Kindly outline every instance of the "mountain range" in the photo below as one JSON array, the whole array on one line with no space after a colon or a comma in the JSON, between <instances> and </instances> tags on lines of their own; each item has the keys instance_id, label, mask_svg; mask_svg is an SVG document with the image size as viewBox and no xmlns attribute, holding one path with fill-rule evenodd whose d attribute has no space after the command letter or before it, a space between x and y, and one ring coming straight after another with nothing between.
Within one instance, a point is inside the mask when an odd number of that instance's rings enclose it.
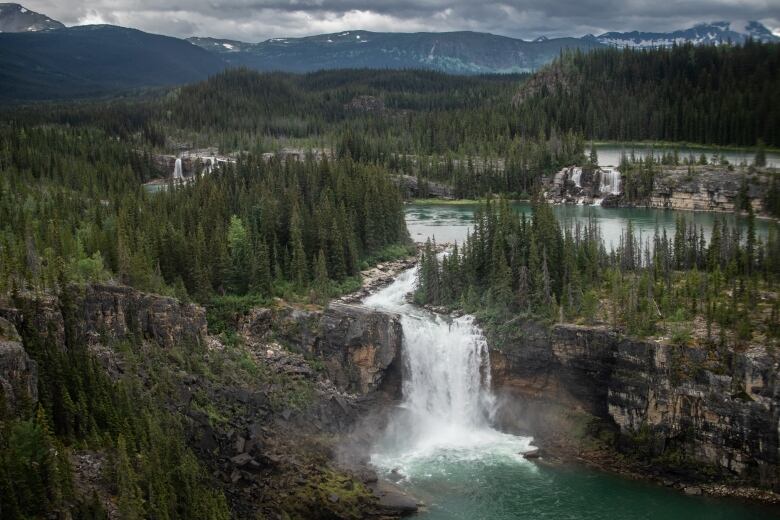
<instances>
[{"instance_id":1,"label":"mountain range","mask_svg":"<svg viewBox=\"0 0 780 520\"><path fill-rule=\"evenodd\" d=\"M607 46L647 48L685 43L704 44L744 43L747 39L777 43L780 39L759 22L716 22L665 33L643 32L609 32L596 36L551 38L541 37L532 41L470 31L435 33L383 33L358 30L296 38L276 38L256 43L196 36L187 40L146 33L138 30L106 25L65 27L62 23L17 4L0 4L0 101L15 101L85 97L138 88L182 84L202 79L228 67L244 66L251 69L296 72L344 68L422 68L457 74L514 73L533 71L550 62L565 49L590 50Z\"/></svg>"}]
</instances>

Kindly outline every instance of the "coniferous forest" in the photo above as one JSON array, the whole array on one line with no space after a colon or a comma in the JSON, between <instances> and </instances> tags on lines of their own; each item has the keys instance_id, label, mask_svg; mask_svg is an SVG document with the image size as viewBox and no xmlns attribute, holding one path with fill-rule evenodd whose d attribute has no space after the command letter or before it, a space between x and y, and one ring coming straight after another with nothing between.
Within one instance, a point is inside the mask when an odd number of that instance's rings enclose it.
<instances>
[{"instance_id":1,"label":"coniferous forest","mask_svg":"<svg viewBox=\"0 0 780 520\"><path fill-rule=\"evenodd\" d=\"M199 83L112 99L1 108L0 116L0 306L44 315L55 298L64 330L43 330L27 319L14 331L0 329L0 343L21 341L37 368L37 399L10 400L10 389L0 385L0 515L3 519L64 518L179 519L236 517L231 500L187 441L184 414L169 403L175 380L185 368L203 379L268 390L277 400L268 407L288 413L315 391L293 377L270 375L239 344L236 321L258 306L321 310L329 300L360 288L362 270L417 253L405 223L405 181L414 180L421 199L428 183L445 186L453 199L482 198L469 238L446 251L431 242L419 247L419 282L413 297L418 304L473 313L499 348L514 337L518 322L600 324L634 338L667 337L674 345L700 347L725 366L729 353L757 341L774 346L780 338L780 241L774 221L765 237L759 237L746 183L736 211L745 213L747 230L718 218L710 235L681 217L672 235L658 229L651 238L637 236L630 222L615 250L607 250L597 223L570 225L560 223L541 193L553 174L568 165L597 166L597 156L586 157L586 145L599 140L644 140L756 148L756 166L772 178L768 189L759 195L770 215L780 215L780 185L775 168L764 168L766 148L780 148L780 45L749 42L740 46L675 46L669 49L568 52L534 75L452 76L425 70L336 70L300 75L229 69ZM135 334L111 347L125 357L112 372L80 331L81 311L75 295L97 285L122 286L206 307L209 334L219 335L223 351L196 344L154 350ZM211 146L229 160L187 182L175 182L158 157ZM661 164L681 164L678 158L623 160L624 197L630 204L649 197ZM76 454L104 458L105 476L116 511L108 511L99 496L78 496L73 467ZM226 422L211 395L190 397L211 424ZM313 503L341 507L346 501L323 484ZM511 199L532 199L532 214L524 217L512 208ZM360 518L358 510L345 509L312 518ZM319 375L326 369L321 361L311 362ZM157 180L155 192L143 185Z\"/></svg>"}]
</instances>

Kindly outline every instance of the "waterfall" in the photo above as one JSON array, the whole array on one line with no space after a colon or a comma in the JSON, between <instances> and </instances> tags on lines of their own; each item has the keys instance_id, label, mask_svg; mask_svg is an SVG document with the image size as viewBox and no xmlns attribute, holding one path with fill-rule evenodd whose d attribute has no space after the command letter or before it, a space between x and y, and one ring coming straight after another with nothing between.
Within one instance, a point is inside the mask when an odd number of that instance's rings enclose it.
<instances>
[{"instance_id":1,"label":"waterfall","mask_svg":"<svg viewBox=\"0 0 780 520\"><path fill-rule=\"evenodd\" d=\"M176 180L183 180L183 175L182 162L181 158L176 158L175 163L173 175L173 179Z\"/></svg>"},{"instance_id":2,"label":"waterfall","mask_svg":"<svg viewBox=\"0 0 780 520\"><path fill-rule=\"evenodd\" d=\"M571 169L570 180L574 183L576 187L581 188L581 181L582 169L578 167L575 167Z\"/></svg>"},{"instance_id":3,"label":"waterfall","mask_svg":"<svg viewBox=\"0 0 780 520\"><path fill-rule=\"evenodd\" d=\"M487 341L471 316L452 318L431 313L406 302L405 295L415 289L417 270L411 269L401 274L394 283L365 300L365 306L400 314L404 335L403 356L404 365L403 399L382 440L380 449L373 459L378 467L393 468L400 467L413 472L409 464L456 453L460 458L480 456L484 453L495 454L498 449L511 459L529 448L531 439L502 433L492 429L491 423L496 401L491 388L490 362Z\"/></svg>"},{"instance_id":4,"label":"waterfall","mask_svg":"<svg viewBox=\"0 0 780 520\"><path fill-rule=\"evenodd\" d=\"M611 168L605 168L601 170L600 191L602 195L611 194L616 195L620 194L621 186L621 175L618 170Z\"/></svg>"}]
</instances>

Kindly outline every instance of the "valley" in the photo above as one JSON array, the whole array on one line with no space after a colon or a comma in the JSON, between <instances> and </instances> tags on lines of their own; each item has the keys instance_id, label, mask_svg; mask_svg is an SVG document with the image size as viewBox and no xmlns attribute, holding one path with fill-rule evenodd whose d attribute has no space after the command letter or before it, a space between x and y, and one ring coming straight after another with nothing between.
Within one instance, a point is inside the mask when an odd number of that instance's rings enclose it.
<instances>
[{"instance_id":1,"label":"valley","mask_svg":"<svg viewBox=\"0 0 780 520\"><path fill-rule=\"evenodd\" d=\"M18 4L0 4L0 465L0 517L14 520L267 519L271 520L510 519L780 518L780 102L780 42L764 22L669 22L664 30L645 21L640 32L616 22L587 36L519 38L463 29L441 32L387 32L382 24L351 30L306 2L273 20L292 35L246 43L249 20L267 6L210 6L195 18L171 20L171 37L83 20L124 21L137 13L95 5L86 17L80 4L64 24ZM216 13L233 21L245 9L244 26L214 25L215 37L184 37ZM301 33L282 23L303 14L330 20ZM144 16L170 6L145 6Z\"/></svg>"}]
</instances>

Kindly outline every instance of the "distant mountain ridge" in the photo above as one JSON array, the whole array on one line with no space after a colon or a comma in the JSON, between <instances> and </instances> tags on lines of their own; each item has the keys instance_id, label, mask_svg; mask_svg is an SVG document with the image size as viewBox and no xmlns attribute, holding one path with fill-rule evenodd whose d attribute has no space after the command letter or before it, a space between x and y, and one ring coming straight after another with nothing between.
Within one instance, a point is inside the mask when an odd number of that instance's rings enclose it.
<instances>
[{"instance_id":1,"label":"distant mountain ridge","mask_svg":"<svg viewBox=\"0 0 780 520\"><path fill-rule=\"evenodd\" d=\"M27 9L21 5L16 3L0 3L0 33L35 32L60 29L66 27L60 22L52 19L47 16Z\"/></svg>"},{"instance_id":2,"label":"distant mountain ridge","mask_svg":"<svg viewBox=\"0 0 780 520\"><path fill-rule=\"evenodd\" d=\"M676 44L691 43L697 45L716 44L743 44L749 39L767 43L780 42L780 37L776 36L765 26L758 21L738 22L719 21L710 23L701 23L687 29L668 32L642 32L638 31L624 32L609 32L596 36L588 35L583 39L589 39L605 45L620 47L650 48L655 47L669 47Z\"/></svg>"},{"instance_id":3,"label":"distant mountain ridge","mask_svg":"<svg viewBox=\"0 0 780 520\"><path fill-rule=\"evenodd\" d=\"M306 72L321 69L346 68L424 68L459 74L504 73L531 72L556 58L562 49L578 49L586 51L603 44L576 38L543 39L531 42L492 34L465 31L440 33L386 33L355 30L298 38L276 38L253 44L231 40L208 38L189 38L190 42L219 55L231 65L244 66L261 70L278 70L294 72Z\"/></svg>"},{"instance_id":4,"label":"distant mountain ridge","mask_svg":"<svg viewBox=\"0 0 780 520\"><path fill-rule=\"evenodd\" d=\"M191 37L188 41L222 57L229 64L263 70L276 70L298 72L338 68L424 68L459 74L531 72L550 62L564 49L577 49L585 51L606 46L646 48L653 47L667 47L677 44L741 44L750 39L763 42L780 42L779 38L757 21L746 22L716 22L699 24L691 28L663 33L647 32L609 32L596 36L549 38L542 36L530 41L491 34L465 31L438 33L382 33L358 30L296 38L275 38L256 43L205 37Z\"/></svg>"},{"instance_id":5,"label":"distant mountain ridge","mask_svg":"<svg viewBox=\"0 0 780 520\"><path fill-rule=\"evenodd\" d=\"M388 69L429 69L452 74L487 74L532 72L551 62L565 50L587 51L609 47L660 47L689 42L696 44L741 43L749 39L777 43L780 39L759 22L716 22L667 33L639 32L610 32L597 36L550 38L541 36L532 41L485 33L465 31L453 32L386 33L357 30L297 38L276 38L257 43L202 37L195 37L184 40L116 26L92 25L70 27L15 3L2 3L0 7L0 101L16 101L88 97L146 87L177 85L200 80L226 68L240 66L262 71L309 72L324 69L371 68Z\"/></svg>"},{"instance_id":6,"label":"distant mountain ridge","mask_svg":"<svg viewBox=\"0 0 780 520\"><path fill-rule=\"evenodd\" d=\"M50 100L98 96L132 89L183 84L201 80L224 69L226 64L217 56L180 39L146 33L138 30L106 25L89 25L40 32L0 33L0 101Z\"/></svg>"}]
</instances>

